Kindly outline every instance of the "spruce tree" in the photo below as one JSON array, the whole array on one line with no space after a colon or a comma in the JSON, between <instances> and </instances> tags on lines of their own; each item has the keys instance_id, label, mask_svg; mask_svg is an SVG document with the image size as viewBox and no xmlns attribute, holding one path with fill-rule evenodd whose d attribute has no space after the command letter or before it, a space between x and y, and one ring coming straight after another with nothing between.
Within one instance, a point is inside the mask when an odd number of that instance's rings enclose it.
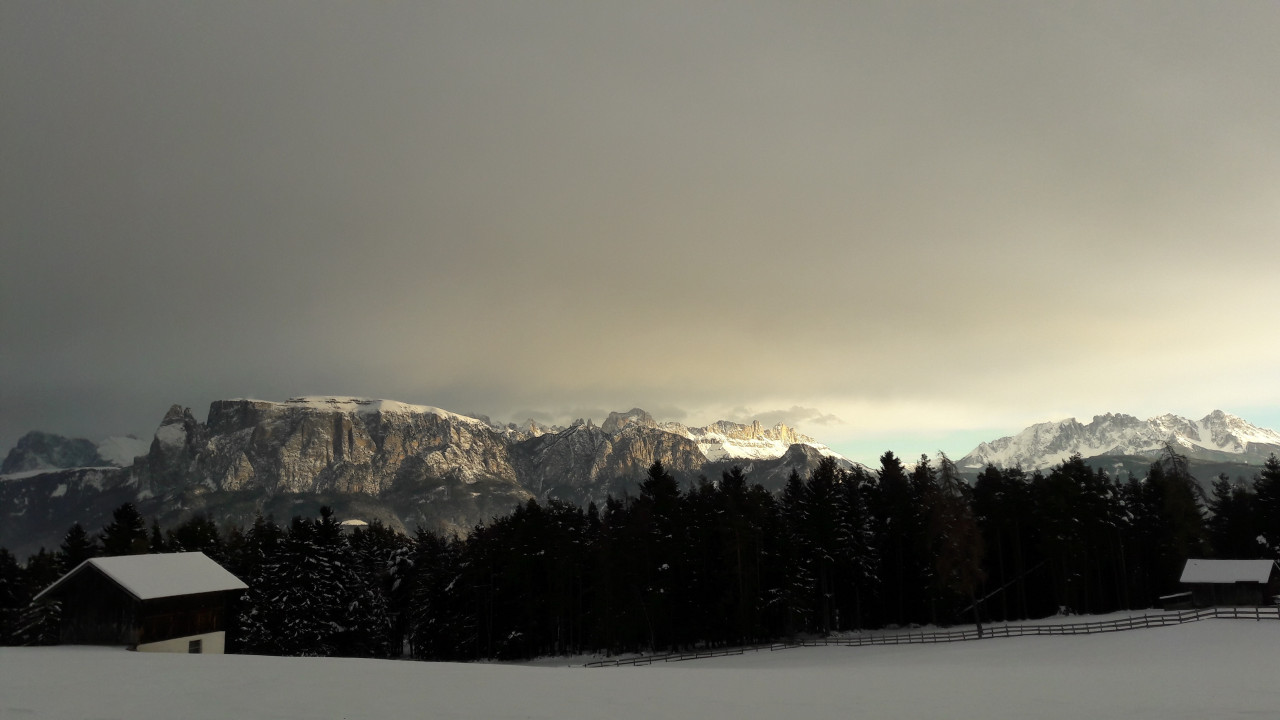
<instances>
[{"instance_id":1,"label":"spruce tree","mask_svg":"<svg viewBox=\"0 0 1280 720\"><path fill-rule=\"evenodd\" d=\"M200 552L220 563L230 563L226 554L223 540L216 524L207 514L196 514L176 527L169 530L166 534L166 544L169 552Z\"/></svg>"},{"instance_id":2,"label":"spruce tree","mask_svg":"<svg viewBox=\"0 0 1280 720\"><path fill-rule=\"evenodd\" d=\"M982 565L983 549L982 535L971 508L967 488L961 480L954 464L946 455L941 454L937 483L928 490L925 499L928 515L929 531L932 537L938 582L941 589L951 592L968 602L979 636L982 634L981 613L978 603L977 591L985 578Z\"/></svg>"},{"instance_id":3,"label":"spruce tree","mask_svg":"<svg viewBox=\"0 0 1280 720\"><path fill-rule=\"evenodd\" d=\"M61 614L61 602L56 600L29 601L18 614L14 640L18 645L51 645L58 643ZM24 572L27 598L32 598L53 584L64 573L60 556L41 549L28 559Z\"/></svg>"},{"instance_id":4,"label":"spruce tree","mask_svg":"<svg viewBox=\"0 0 1280 720\"><path fill-rule=\"evenodd\" d=\"M836 542L838 575L840 579L839 589L844 616L841 629L865 627L864 606L868 601L872 587L877 583L878 560L873 520L869 505L869 497L873 484L872 477L858 465L852 471L842 473L837 504L838 522Z\"/></svg>"},{"instance_id":5,"label":"spruce tree","mask_svg":"<svg viewBox=\"0 0 1280 720\"><path fill-rule=\"evenodd\" d=\"M16 645L19 615L28 602L30 593L26 585L23 569L12 554L7 548L0 547L0 646Z\"/></svg>"},{"instance_id":6,"label":"spruce tree","mask_svg":"<svg viewBox=\"0 0 1280 720\"><path fill-rule=\"evenodd\" d=\"M1280 459L1273 452L1254 481L1254 490L1257 500L1257 521L1259 529L1258 543L1263 547L1267 557L1280 560Z\"/></svg>"},{"instance_id":7,"label":"spruce tree","mask_svg":"<svg viewBox=\"0 0 1280 720\"><path fill-rule=\"evenodd\" d=\"M295 518L275 553L265 558L247 594L243 621L243 643L252 652L266 654L316 656L373 654L386 643L385 609L367 589L353 568L346 540L331 510L325 506L318 521Z\"/></svg>"},{"instance_id":8,"label":"spruce tree","mask_svg":"<svg viewBox=\"0 0 1280 720\"><path fill-rule=\"evenodd\" d=\"M1257 496L1244 483L1232 483L1224 472L1214 483L1211 497L1207 504L1210 515L1206 522L1206 531L1215 557L1227 559L1267 558L1265 547L1257 541L1261 531L1257 515Z\"/></svg>"},{"instance_id":9,"label":"spruce tree","mask_svg":"<svg viewBox=\"0 0 1280 720\"><path fill-rule=\"evenodd\" d=\"M805 528L808 510L807 487L796 469L792 468L784 487L779 505L781 532L777 543L784 573L774 601L783 615L786 635L793 635L806 631L811 627L814 610L813 600L816 592L815 555Z\"/></svg>"},{"instance_id":10,"label":"spruce tree","mask_svg":"<svg viewBox=\"0 0 1280 720\"><path fill-rule=\"evenodd\" d=\"M675 612L687 588L685 584L687 567L683 560L686 547L684 534L685 524L682 512L682 499L677 482L665 469L660 461L655 460L642 483L631 519L634 536L641 546L640 589L641 611L645 618L649 649L672 649L681 638L677 634Z\"/></svg>"},{"instance_id":11,"label":"spruce tree","mask_svg":"<svg viewBox=\"0 0 1280 720\"><path fill-rule=\"evenodd\" d=\"M63 568L67 571L74 569L83 562L100 554L100 550L97 544L77 521L68 530L60 546L59 551Z\"/></svg>"},{"instance_id":12,"label":"spruce tree","mask_svg":"<svg viewBox=\"0 0 1280 720\"><path fill-rule=\"evenodd\" d=\"M149 551L150 542L145 521L134 505L126 502L113 511L113 520L104 529L100 537L104 556L112 556L145 554Z\"/></svg>"},{"instance_id":13,"label":"spruce tree","mask_svg":"<svg viewBox=\"0 0 1280 720\"><path fill-rule=\"evenodd\" d=\"M462 542L435 534L419 528L414 541L410 612L409 637L411 656L418 659L455 660L474 656L469 654L474 645L476 628L475 608L464 595L462 576Z\"/></svg>"},{"instance_id":14,"label":"spruce tree","mask_svg":"<svg viewBox=\"0 0 1280 720\"><path fill-rule=\"evenodd\" d=\"M839 572L842 568L841 524L844 511L842 505L845 497L841 490L845 476L832 457L823 457L811 472L803 492L799 533L804 538L803 544L812 561L813 587L809 605L813 610L811 630L825 634L837 629L837 619Z\"/></svg>"}]
</instances>

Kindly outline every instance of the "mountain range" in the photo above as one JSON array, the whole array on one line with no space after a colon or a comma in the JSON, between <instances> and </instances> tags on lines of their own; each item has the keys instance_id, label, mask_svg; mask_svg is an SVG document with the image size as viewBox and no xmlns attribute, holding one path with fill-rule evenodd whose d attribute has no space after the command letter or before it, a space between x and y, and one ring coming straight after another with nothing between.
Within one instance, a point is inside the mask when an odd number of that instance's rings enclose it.
<instances>
[{"instance_id":1,"label":"mountain range","mask_svg":"<svg viewBox=\"0 0 1280 720\"><path fill-rule=\"evenodd\" d=\"M742 465L755 482L777 491L793 469L805 475L825 455L852 466L825 446L783 424L767 427L721 421L702 428L659 422L641 408L609 415L600 426L582 419L566 427L547 427L532 421L505 425L428 406L353 397L299 397L282 402L242 399L213 401L204 422L179 405L166 412L146 450L127 460L119 456L120 440L99 444L42 433L26 434L6 458L0 484L0 544L20 555L57 544L74 521L93 531L107 523L113 508L130 501L166 527L201 512L222 523L248 525L259 512L284 520L296 514L313 514L325 503L343 517L379 521L406 533L417 527L460 534L531 499L602 503L609 496L634 495L647 468L656 460L686 485L700 475L713 478L732 465Z\"/></svg>"},{"instance_id":2,"label":"mountain range","mask_svg":"<svg viewBox=\"0 0 1280 720\"><path fill-rule=\"evenodd\" d=\"M584 505L635 493L647 469L656 459L686 486L701 475L714 480L728 467L740 464L753 482L778 492L793 469L805 476L826 455L848 468L854 464L819 442L781 423L771 427L722 421L701 427L658 421L642 409L610 413L600 425L581 419L564 428L533 422L504 424L432 407L385 400L329 396L293 398L282 402L242 399L213 401L203 423L188 408L172 406L149 441L126 436L97 443L39 432L23 435L0 468L0 544L21 557L43 547L55 548L74 521L93 532L109 522L112 510L127 501L166 527L203 512L219 522L247 526L260 513L284 521L295 515L313 515L328 504L343 518L378 520L403 533L419 528L460 534L529 500L558 500ZM987 465L1044 470L1078 453L1097 466L1137 476L1168 444L1206 467L1205 478L1263 463L1270 453L1280 453L1280 434L1216 410L1197 422L1168 414L1144 421L1124 414L1099 415L1086 425L1072 419L1036 424L1015 435L983 443L956 463L970 477Z\"/></svg>"},{"instance_id":3,"label":"mountain range","mask_svg":"<svg viewBox=\"0 0 1280 720\"><path fill-rule=\"evenodd\" d=\"M976 470L986 466L1011 467L1019 466L1028 471L1047 469L1077 454L1085 458L1112 457L1155 458L1171 446L1178 452L1194 460L1222 463L1262 464L1271 453L1280 453L1280 432L1258 427L1234 415L1216 409L1198 421L1169 414L1142 420L1130 415L1110 413L1096 416L1086 425L1073 418L1033 425L1014 435L983 443L955 463L962 469Z\"/></svg>"}]
</instances>

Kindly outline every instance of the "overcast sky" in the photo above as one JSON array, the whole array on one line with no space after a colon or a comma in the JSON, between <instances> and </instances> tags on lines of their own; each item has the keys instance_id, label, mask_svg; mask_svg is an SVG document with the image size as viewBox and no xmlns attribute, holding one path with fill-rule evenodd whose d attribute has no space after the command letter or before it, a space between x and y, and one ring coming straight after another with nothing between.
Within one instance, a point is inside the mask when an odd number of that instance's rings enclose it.
<instances>
[{"instance_id":1,"label":"overcast sky","mask_svg":"<svg viewBox=\"0 0 1280 720\"><path fill-rule=\"evenodd\" d=\"M0 453L31 428L76 435L151 434L170 404L190 405L200 419L216 398L339 394L390 398L511 420L568 421L641 405L663 420L784 420L867 463L887 448L907 457L944 450L954 457L1034 422L1115 412L1201 416L1218 407L1263 425L1280 426L1280 2L916 3L612 3L6 2L0 13Z\"/></svg>"}]
</instances>

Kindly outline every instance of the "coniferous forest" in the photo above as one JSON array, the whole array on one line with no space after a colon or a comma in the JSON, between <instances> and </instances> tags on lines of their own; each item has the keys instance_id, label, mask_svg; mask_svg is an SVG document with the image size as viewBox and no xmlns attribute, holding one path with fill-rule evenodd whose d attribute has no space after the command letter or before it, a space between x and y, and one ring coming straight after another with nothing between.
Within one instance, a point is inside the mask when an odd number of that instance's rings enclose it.
<instances>
[{"instance_id":1,"label":"coniferous forest","mask_svg":"<svg viewBox=\"0 0 1280 720\"><path fill-rule=\"evenodd\" d=\"M825 460L805 478L793 472L784 490L775 497L737 469L683 488L657 462L650 468L635 497L610 498L602 507L530 502L460 538L420 531L408 538L377 523L347 533L329 510L282 525L261 517L249 528L221 529L201 515L167 531L147 522L132 505L122 505L98 535L73 524L58 550L38 552L24 563L0 548L0 644L40 644L56 641L57 605L31 603L35 594L87 558L99 555L202 550L248 584L227 642L240 652L283 655L402 656L438 660L517 659L543 655L673 650L766 642L800 635L919 624L951 625L1158 606L1159 597L1176 592L1182 564L1189 557L1280 558L1280 461L1273 455L1250 483L1219 477L1206 497L1188 471L1186 458L1170 449L1141 478L1120 483L1076 456L1045 473L987 467L973 483L963 482L951 460L922 458L910 469L888 452L873 473Z\"/></svg>"}]
</instances>

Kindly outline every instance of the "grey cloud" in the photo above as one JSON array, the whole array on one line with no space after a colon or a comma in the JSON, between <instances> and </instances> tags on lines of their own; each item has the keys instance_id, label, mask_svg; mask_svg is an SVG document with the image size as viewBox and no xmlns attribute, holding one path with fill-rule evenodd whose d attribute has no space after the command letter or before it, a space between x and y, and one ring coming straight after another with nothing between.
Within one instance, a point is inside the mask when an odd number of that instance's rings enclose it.
<instances>
[{"instance_id":1,"label":"grey cloud","mask_svg":"<svg viewBox=\"0 0 1280 720\"><path fill-rule=\"evenodd\" d=\"M756 412L744 407L738 407L733 410L734 418L740 422L760 421L763 425L770 426L782 423L794 427L803 427L813 425L838 425L844 423L841 419L833 414L824 414L819 409L797 406L793 406L789 409Z\"/></svg>"},{"instance_id":2,"label":"grey cloud","mask_svg":"<svg viewBox=\"0 0 1280 720\"><path fill-rule=\"evenodd\" d=\"M478 410L494 418L596 416L638 405L661 417L701 419L706 407L824 408L848 421L847 405L946 404L1004 416L1086 404L1083 415L1120 406L1173 405L1186 390L1223 396L1210 405L1279 403L1280 346L1257 325L1280 301L1276 283L1250 282L1251 272L1280 264L1277 205L1280 52L1270 30L1280 24L1280 6L1237 4L1227 13L1200 3L940 6L737 4L704 14L684 4L477 3L377 6L270 3L72 5L18 1L0 5L0 237L7 248L0 269L0 448L31 427L89 435L151 431L170 402L203 410L216 397L343 393ZM1205 362L1233 378L1203 388ZM841 420L815 410L802 422L835 428Z\"/></svg>"}]
</instances>

